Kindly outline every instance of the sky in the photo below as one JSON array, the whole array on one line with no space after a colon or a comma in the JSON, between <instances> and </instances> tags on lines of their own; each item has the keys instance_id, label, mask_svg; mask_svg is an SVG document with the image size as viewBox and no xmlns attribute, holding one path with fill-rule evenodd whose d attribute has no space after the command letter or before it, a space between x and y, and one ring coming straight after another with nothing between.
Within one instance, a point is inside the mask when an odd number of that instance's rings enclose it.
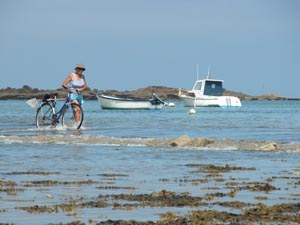
<instances>
[{"instance_id":1,"label":"sky","mask_svg":"<svg viewBox=\"0 0 300 225\"><path fill-rule=\"evenodd\" d=\"M300 1L294 0L126 0L0 0L0 88L10 87L17 88L27 85L41 89L55 89L60 87L63 80L72 72L77 63L83 63L87 67L85 74L88 86L93 89L104 90L132 90L152 85L191 89L196 78L197 63L199 67L199 78L205 78L209 65L212 78L224 80L224 88L253 95L268 94L274 93L288 97L300 97L299 85L300 81Z\"/></svg>"}]
</instances>

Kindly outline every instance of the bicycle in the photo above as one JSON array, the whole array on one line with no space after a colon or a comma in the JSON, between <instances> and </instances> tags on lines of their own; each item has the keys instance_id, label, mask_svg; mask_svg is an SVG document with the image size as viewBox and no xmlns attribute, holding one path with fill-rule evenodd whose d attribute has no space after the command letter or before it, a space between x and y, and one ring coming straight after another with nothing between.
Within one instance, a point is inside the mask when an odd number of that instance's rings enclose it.
<instances>
[{"instance_id":1,"label":"bicycle","mask_svg":"<svg viewBox=\"0 0 300 225\"><path fill-rule=\"evenodd\" d=\"M39 128L47 127L52 126L50 127L55 127L59 124L59 120L61 119L61 123L64 128L74 128L79 129L81 126L84 118L84 114L82 108L79 104L70 102L70 93L68 95L59 111L56 110L56 103L57 94L47 94L43 96L43 101L42 105L37 108L36 119L36 127Z\"/></svg>"}]
</instances>

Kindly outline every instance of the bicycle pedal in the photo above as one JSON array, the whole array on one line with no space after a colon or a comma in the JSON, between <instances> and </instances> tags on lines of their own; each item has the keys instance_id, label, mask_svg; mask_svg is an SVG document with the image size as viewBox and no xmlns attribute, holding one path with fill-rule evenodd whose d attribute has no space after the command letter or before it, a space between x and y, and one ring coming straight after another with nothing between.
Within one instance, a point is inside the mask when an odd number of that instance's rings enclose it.
<instances>
[{"instance_id":1,"label":"bicycle pedal","mask_svg":"<svg viewBox=\"0 0 300 225\"><path fill-rule=\"evenodd\" d=\"M58 124L59 124L59 120L56 120L52 122L52 125L55 126Z\"/></svg>"}]
</instances>

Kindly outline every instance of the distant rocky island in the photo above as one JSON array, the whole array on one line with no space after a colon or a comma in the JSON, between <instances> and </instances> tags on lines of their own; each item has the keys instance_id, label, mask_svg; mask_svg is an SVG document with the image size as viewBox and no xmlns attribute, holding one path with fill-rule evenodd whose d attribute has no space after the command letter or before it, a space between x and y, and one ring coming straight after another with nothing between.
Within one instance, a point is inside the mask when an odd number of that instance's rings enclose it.
<instances>
[{"instance_id":1,"label":"distant rocky island","mask_svg":"<svg viewBox=\"0 0 300 225\"><path fill-rule=\"evenodd\" d=\"M88 100L96 100L96 93L98 92L114 96L132 98L132 97L139 98L149 98L152 94L153 90L160 98L167 100L174 100L178 99L178 88L174 88L161 86L149 86L147 87L129 91L105 90L90 89L89 87L84 94L84 98ZM44 90L31 87L25 84L22 88L13 88L9 87L0 89L0 100L10 100L14 99L23 100L34 98L40 99L45 94L53 93L57 93L59 98L65 98L67 91L61 88L52 90ZM300 100L300 99L296 98L290 98L282 97L276 94L269 94L257 96L252 96L239 92L231 91L224 89L223 95L235 96L243 100Z\"/></svg>"}]
</instances>

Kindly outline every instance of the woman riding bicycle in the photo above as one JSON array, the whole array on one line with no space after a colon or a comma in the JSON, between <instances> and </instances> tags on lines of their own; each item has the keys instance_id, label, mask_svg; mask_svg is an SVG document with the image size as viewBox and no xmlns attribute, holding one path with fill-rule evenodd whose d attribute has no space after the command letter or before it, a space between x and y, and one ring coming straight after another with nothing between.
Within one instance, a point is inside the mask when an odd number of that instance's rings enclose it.
<instances>
[{"instance_id":1,"label":"woman riding bicycle","mask_svg":"<svg viewBox=\"0 0 300 225\"><path fill-rule=\"evenodd\" d=\"M87 87L85 78L83 74L83 71L85 71L85 66L82 64L77 64L75 68L75 72L70 74L63 82L62 85L62 87L71 91L70 96L70 101L81 105L83 102L83 97L82 93ZM79 121L80 113L80 111L76 111L75 113L76 121Z\"/></svg>"}]
</instances>

